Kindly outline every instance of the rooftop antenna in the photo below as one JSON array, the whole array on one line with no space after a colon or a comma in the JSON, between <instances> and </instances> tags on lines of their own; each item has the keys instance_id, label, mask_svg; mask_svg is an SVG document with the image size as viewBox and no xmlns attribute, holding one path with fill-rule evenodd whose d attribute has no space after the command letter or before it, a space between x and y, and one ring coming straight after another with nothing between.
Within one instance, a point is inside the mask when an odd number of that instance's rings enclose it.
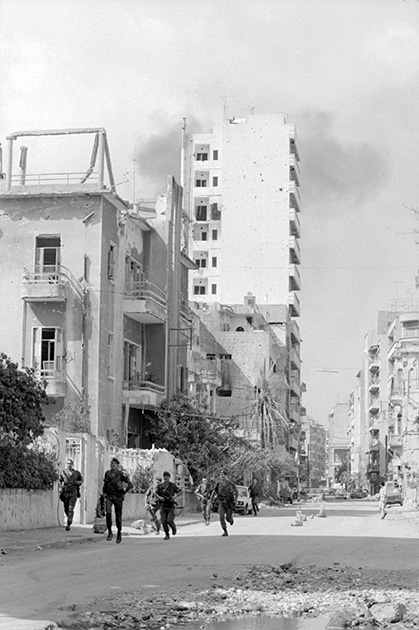
<instances>
[{"instance_id":1,"label":"rooftop antenna","mask_svg":"<svg viewBox=\"0 0 419 630\"><path fill-rule=\"evenodd\" d=\"M225 122L228 118L228 100L226 96L224 96L223 99L224 100L223 107L223 119Z\"/></svg>"},{"instance_id":2,"label":"rooftop antenna","mask_svg":"<svg viewBox=\"0 0 419 630\"><path fill-rule=\"evenodd\" d=\"M133 158L133 174L132 189L133 205L136 201L136 168L135 147L134 145Z\"/></svg>"}]
</instances>

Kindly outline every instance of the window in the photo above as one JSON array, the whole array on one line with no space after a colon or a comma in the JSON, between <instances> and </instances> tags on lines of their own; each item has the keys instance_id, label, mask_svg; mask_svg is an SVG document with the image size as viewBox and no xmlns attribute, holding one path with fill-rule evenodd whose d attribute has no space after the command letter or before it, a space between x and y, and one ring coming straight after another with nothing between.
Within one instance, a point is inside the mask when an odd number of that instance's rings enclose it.
<instances>
[{"instance_id":1,"label":"window","mask_svg":"<svg viewBox=\"0 0 419 630\"><path fill-rule=\"evenodd\" d=\"M201 239L202 241L206 241L207 239L207 233L208 232L205 231L201 232Z\"/></svg>"},{"instance_id":2,"label":"window","mask_svg":"<svg viewBox=\"0 0 419 630\"><path fill-rule=\"evenodd\" d=\"M214 176L212 179L213 183L213 186L216 187L218 186L218 176Z\"/></svg>"},{"instance_id":3,"label":"window","mask_svg":"<svg viewBox=\"0 0 419 630\"><path fill-rule=\"evenodd\" d=\"M84 280L88 282L90 277L90 259L85 253L84 258L84 267L83 276Z\"/></svg>"},{"instance_id":4,"label":"window","mask_svg":"<svg viewBox=\"0 0 419 630\"><path fill-rule=\"evenodd\" d=\"M112 242L109 246L108 255L108 279L110 280L114 280L115 276L116 256L116 247Z\"/></svg>"},{"instance_id":5,"label":"window","mask_svg":"<svg viewBox=\"0 0 419 630\"><path fill-rule=\"evenodd\" d=\"M208 153L206 153L200 152L202 153L197 153L196 158L197 161L207 161L208 159Z\"/></svg>"},{"instance_id":6,"label":"window","mask_svg":"<svg viewBox=\"0 0 419 630\"><path fill-rule=\"evenodd\" d=\"M47 379L54 377L56 371L61 369L62 365L62 356L63 352L62 343L62 330L57 327L35 327L33 330L32 345L32 366L34 370Z\"/></svg>"},{"instance_id":7,"label":"window","mask_svg":"<svg viewBox=\"0 0 419 630\"><path fill-rule=\"evenodd\" d=\"M108 333L107 338L107 377L114 377L114 337L113 333Z\"/></svg>"},{"instance_id":8,"label":"window","mask_svg":"<svg viewBox=\"0 0 419 630\"><path fill-rule=\"evenodd\" d=\"M218 160L218 150L213 150L213 160Z\"/></svg>"},{"instance_id":9,"label":"window","mask_svg":"<svg viewBox=\"0 0 419 630\"><path fill-rule=\"evenodd\" d=\"M194 288L194 295L205 295L206 293L206 287L203 285L195 285Z\"/></svg>"},{"instance_id":10,"label":"window","mask_svg":"<svg viewBox=\"0 0 419 630\"><path fill-rule=\"evenodd\" d=\"M218 230L214 229L216 230L212 230L212 240L218 240Z\"/></svg>"},{"instance_id":11,"label":"window","mask_svg":"<svg viewBox=\"0 0 419 630\"><path fill-rule=\"evenodd\" d=\"M195 264L200 268L206 268L207 266L207 260L204 258L199 258L195 260Z\"/></svg>"},{"instance_id":12,"label":"window","mask_svg":"<svg viewBox=\"0 0 419 630\"><path fill-rule=\"evenodd\" d=\"M196 220L199 221L206 221L207 219L207 206L205 205L198 205L196 208Z\"/></svg>"},{"instance_id":13,"label":"window","mask_svg":"<svg viewBox=\"0 0 419 630\"><path fill-rule=\"evenodd\" d=\"M195 183L196 187L207 187L207 180L205 179L197 179Z\"/></svg>"},{"instance_id":14,"label":"window","mask_svg":"<svg viewBox=\"0 0 419 630\"><path fill-rule=\"evenodd\" d=\"M212 257L212 267L217 267L217 257Z\"/></svg>"},{"instance_id":15,"label":"window","mask_svg":"<svg viewBox=\"0 0 419 630\"><path fill-rule=\"evenodd\" d=\"M60 263L60 253L61 243L60 236L40 236L36 237L35 264L35 274L46 274L57 273L57 268Z\"/></svg>"},{"instance_id":16,"label":"window","mask_svg":"<svg viewBox=\"0 0 419 630\"><path fill-rule=\"evenodd\" d=\"M217 286L216 284L212 284L211 287L211 291L212 295L215 295L217 292Z\"/></svg>"}]
</instances>

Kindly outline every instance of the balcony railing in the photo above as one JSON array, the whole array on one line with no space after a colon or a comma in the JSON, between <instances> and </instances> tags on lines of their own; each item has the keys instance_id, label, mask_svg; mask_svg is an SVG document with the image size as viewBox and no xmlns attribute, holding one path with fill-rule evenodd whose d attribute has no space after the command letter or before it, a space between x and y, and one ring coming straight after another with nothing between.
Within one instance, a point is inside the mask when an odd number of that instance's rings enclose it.
<instances>
[{"instance_id":1,"label":"balcony railing","mask_svg":"<svg viewBox=\"0 0 419 630\"><path fill-rule=\"evenodd\" d=\"M125 380L123 383L123 394L125 398L129 400L129 404L141 406L147 405L153 407L160 405L164 398L165 394L165 386L145 380Z\"/></svg>"},{"instance_id":2,"label":"balcony railing","mask_svg":"<svg viewBox=\"0 0 419 630\"><path fill-rule=\"evenodd\" d=\"M138 299L142 300L151 299L159 303L164 306L166 305L166 295L164 291L152 283L145 280L143 281L126 283L125 288L125 298Z\"/></svg>"},{"instance_id":3,"label":"balcony railing","mask_svg":"<svg viewBox=\"0 0 419 630\"><path fill-rule=\"evenodd\" d=\"M79 283L72 274L69 269L62 265L57 264L55 265L35 265L31 268L24 267L22 286L22 299L29 301L65 301L67 298L67 292L70 288L80 301L83 296L83 290Z\"/></svg>"},{"instance_id":4,"label":"balcony railing","mask_svg":"<svg viewBox=\"0 0 419 630\"><path fill-rule=\"evenodd\" d=\"M70 172L68 173L52 173L30 174L25 174L24 183L25 186L43 186L55 184L64 185L80 185L87 181L92 185L93 184L97 185L99 177L98 172L92 172L89 176L88 180L86 180L86 172ZM21 175L13 175L11 179L13 185L17 185L21 184Z\"/></svg>"},{"instance_id":5,"label":"balcony railing","mask_svg":"<svg viewBox=\"0 0 419 630\"><path fill-rule=\"evenodd\" d=\"M36 368L34 374L37 379L47 381L46 391L47 395L53 397L62 397L66 395L67 391L67 384L65 372L60 369L56 369L54 361L43 361L42 365L42 369Z\"/></svg>"},{"instance_id":6,"label":"balcony railing","mask_svg":"<svg viewBox=\"0 0 419 630\"><path fill-rule=\"evenodd\" d=\"M293 291L288 294L288 303L291 317L299 317L300 315L301 310L300 301L297 293Z\"/></svg>"},{"instance_id":7,"label":"balcony railing","mask_svg":"<svg viewBox=\"0 0 419 630\"><path fill-rule=\"evenodd\" d=\"M388 438L388 444L390 448L401 448L403 445L403 437L402 435L398 435L390 434Z\"/></svg>"},{"instance_id":8,"label":"balcony railing","mask_svg":"<svg viewBox=\"0 0 419 630\"><path fill-rule=\"evenodd\" d=\"M289 265L289 269L290 289L292 291L297 291L301 290L301 278L299 270L298 265L292 264L294 265Z\"/></svg>"},{"instance_id":9,"label":"balcony railing","mask_svg":"<svg viewBox=\"0 0 419 630\"><path fill-rule=\"evenodd\" d=\"M167 313L167 308L166 295L163 290L152 283L144 281L126 283L124 295L124 312L131 318L143 323L162 323L166 321Z\"/></svg>"},{"instance_id":10,"label":"balcony railing","mask_svg":"<svg viewBox=\"0 0 419 630\"><path fill-rule=\"evenodd\" d=\"M289 240L290 259L290 263L295 264L299 264L301 261L301 252L299 242L297 238L295 237L290 237Z\"/></svg>"},{"instance_id":11,"label":"balcony railing","mask_svg":"<svg viewBox=\"0 0 419 630\"><path fill-rule=\"evenodd\" d=\"M290 224L290 235L299 238L301 235L301 227L300 220L298 216L298 212L293 208L290 208L289 211L288 215Z\"/></svg>"}]
</instances>

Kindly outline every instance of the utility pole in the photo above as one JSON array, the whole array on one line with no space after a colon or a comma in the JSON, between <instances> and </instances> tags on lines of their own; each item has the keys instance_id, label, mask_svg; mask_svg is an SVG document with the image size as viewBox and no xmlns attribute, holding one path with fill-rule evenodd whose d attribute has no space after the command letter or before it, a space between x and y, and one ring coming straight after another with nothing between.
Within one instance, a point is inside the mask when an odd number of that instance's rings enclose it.
<instances>
[{"instance_id":1,"label":"utility pole","mask_svg":"<svg viewBox=\"0 0 419 630\"><path fill-rule=\"evenodd\" d=\"M165 391L168 404L176 392L179 338L180 334L180 272L182 201L183 191L173 176L170 176L168 182L167 209L169 218L168 223L167 279L167 308L166 331L166 354L165 377Z\"/></svg>"}]
</instances>

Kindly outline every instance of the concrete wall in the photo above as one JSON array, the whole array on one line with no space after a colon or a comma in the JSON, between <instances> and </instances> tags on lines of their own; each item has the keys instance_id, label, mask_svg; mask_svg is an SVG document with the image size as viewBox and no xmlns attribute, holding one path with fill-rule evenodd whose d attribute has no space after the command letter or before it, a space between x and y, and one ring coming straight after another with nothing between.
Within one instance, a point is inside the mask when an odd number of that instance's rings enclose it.
<instances>
[{"instance_id":1,"label":"concrete wall","mask_svg":"<svg viewBox=\"0 0 419 630\"><path fill-rule=\"evenodd\" d=\"M34 490L12 489L0 489L0 531L7 531L33 529L58 526L58 517L57 508L59 501L57 490ZM63 523L63 517L60 513L61 521Z\"/></svg>"},{"instance_id":2,"label":"concrete wall","mask_svg":"<svg viewBox=\"0 0 419 630\"><path fill-rule=\"evenodd\" d=\"M38 490L0 489L0 532L17 531L53 527L64 523L64 517L62 505L59 501L57 490ZM123 511L123 521L129 520L148 519L145 509L145 494L129 493L125 497ZM194 513L198 511L198 502L193 492L183 492L183 501L184 509L182 513ZM94 509L85 522L93 523L95 515Z\"/></svg>"}]
</instances>

